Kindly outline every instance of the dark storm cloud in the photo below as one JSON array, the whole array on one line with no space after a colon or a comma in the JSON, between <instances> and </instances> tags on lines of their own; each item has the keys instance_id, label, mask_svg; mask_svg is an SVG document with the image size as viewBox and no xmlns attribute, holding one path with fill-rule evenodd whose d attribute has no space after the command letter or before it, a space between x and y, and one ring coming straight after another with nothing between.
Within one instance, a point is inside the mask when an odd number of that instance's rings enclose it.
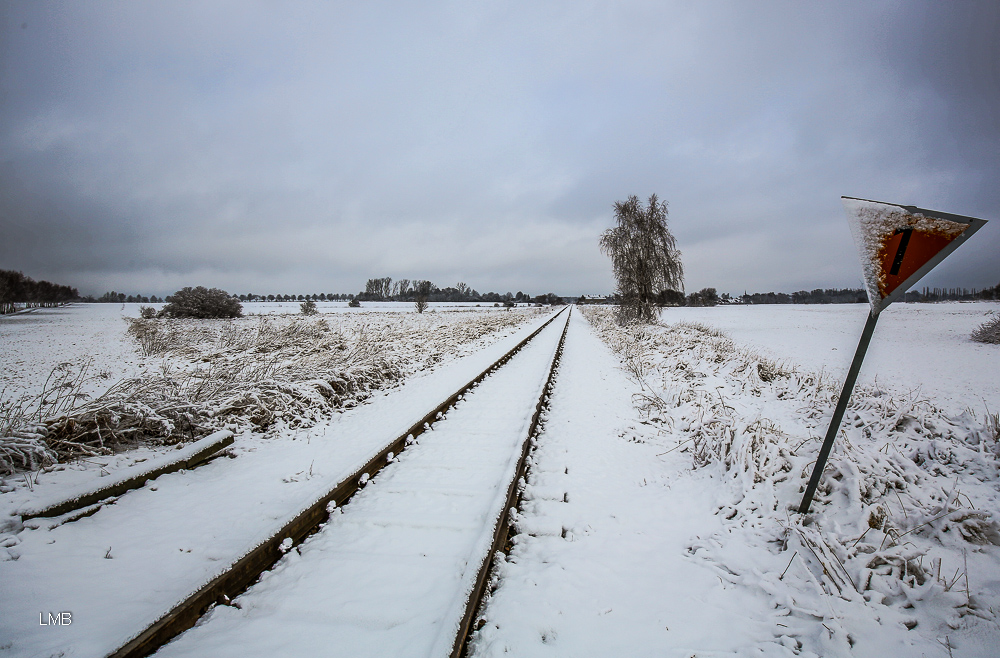
<instances>
[{"instance_id":1,"label":"dark storm cloud","mask_svg":"<svg viewBox=\"0 0 1000 658\"><path fill-rule=\"evenodd\" d=\"M995 219L926 281L931 285L986 286L999 282L1000 204L996 106L1000 107L998 11L994 3L541 3L437 4L373 3L277 5L258 3L13 3L3 4L0 52L0 266L75 285L88 292L127 288L162 294L183 285L206 284L257 292L353 291L373 276L429 278L443 285L463 280L482 290L609 291L614 282L596 243L616 199L655 192L670 202L671 224L684 254L689 289L712 285L734 292L856 285L860 276L838 196L844 194L907 203Z\"/></svg>"}]
</instances>

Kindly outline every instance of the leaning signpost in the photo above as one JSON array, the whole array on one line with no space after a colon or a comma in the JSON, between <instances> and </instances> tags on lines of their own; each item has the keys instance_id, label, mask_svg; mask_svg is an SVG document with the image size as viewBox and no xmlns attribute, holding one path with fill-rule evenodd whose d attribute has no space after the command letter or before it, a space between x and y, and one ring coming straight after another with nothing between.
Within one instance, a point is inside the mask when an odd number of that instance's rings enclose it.
<instances>
[{"instance_id":1,"label":"leaning signpost","mask_svg":"<svg viewBox=\"0 0 1000 658\"><path fill-rule=\"evenodd\" d=\"M985 224L985 220L907 206L847 197L842 197L854 240L859 251L870 308L870 312L815 466L799 508L800 514L808 512L844 415L879 315L888 305L902 297L905 292Z\"/></svg>"}]
</instances>

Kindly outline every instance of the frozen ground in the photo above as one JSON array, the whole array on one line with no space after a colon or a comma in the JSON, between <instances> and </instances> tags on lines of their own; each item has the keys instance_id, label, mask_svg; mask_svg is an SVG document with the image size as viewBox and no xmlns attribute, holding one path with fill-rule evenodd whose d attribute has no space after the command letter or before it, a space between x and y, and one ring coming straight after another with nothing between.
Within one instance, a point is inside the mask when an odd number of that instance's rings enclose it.
<instances>
[{"instance_id":1,"label":"frozen ground","mask_svg":"<svg viewBox=\"0 0 1000 658\"><path fill-rule=\"evenodd\" d=\"M945 302L933 304L896 303L881 313L860 376L860 382L877 382L899 389L915 389L938 405L956 413L968 408L982 413L985 404L993 412L1000 410L1000 357L996 346L970 341L971 332L1000 310L999 302ZM835 378L843 380L854 354L870 307L866 304L837 305L741 305L695 308L682 307L666 309L661 315L662 322L693 321L704 322L725 332L738 342L759 350L768 357L813 370L823 369Z\"/></svg>"},{"instance_id":2,"label":"frozen ground","mask_svg":"<svg viewBox=\"0 0 1000 658\"><path fill-rule=\"evenodd\" d=\"M992 656L1000 635L1000 545L997 426L971 414L950 415L910 392L916 387L859 386L809 516L794 513L842 381L790 363L784 368L710 327L685 323L623 330L612 322L607 309L586 309L622 367L601 366L600 345L589 344L587 362L570 357L583 338L568 339L563 366L548 423L535 458L515 546L501 576L475 645L479 655L606 655L611 651L623 655Z\"/></svg>"},{"instance_id":3,"label":"frozen ground","mask_svg":"<svg viewBox=\"0 0 1000 658\"><path fill-rule=\"evenodd\" d=\"M139 375L145 370L159 367L162 357L143 357L135 341L127 335L127 318L138 318L141 304L103 304L76 304L50 309L36 309L11 315L0 315L0 389L9 398L40 391L50 373L62 363L77 373L86 364L89 378L81 391L93 396L103 393L114 382ZM365 302L361 309L349 308L346 302L316 302L320 315L335 315L337 326L352 332L362 325L385 326L401 316L430 325L452 324L475 314L501 312L489 305L432 303L424 316L414 313L412 304L392 302ZM244 302L244 323L253 323L255 316L286 316L290 319L301 318L299 302ZM526 307L519 307L518 313L531 312ZM148 304L154 308L160 309L164 304Z\"/></svg>"},{"instance_id":4,"label":"frozen ground","mask_svg":"<svg viewBox=\"0 0 1000 658\"><path fill-rule=\"evenodd\" d=\"M58 458L97 456L147 443L171 443L203 436L217 429L272 431L314 423L338 409L350 408L378 389L393 386L413 374L477 350L536 315L540 308L435 308L422 314L372 309L352 313L286 314L276 305L254 304L256 312L235 320L195 320L137 319L138 305L89 304L20 314L0 320L0 336L11 345L0 357L4 375L0 403L0 470L16 466L33 470Z\"/></svg>"},{"instance_id":5,"label":"frozen ground","mask_svg":"<svg viewBox=\"0 0 1000 658\"><path fill-rule=\"evenodd\" d=\"M563 321L560 317L503 367L470 392L436 424L332 517L323 529L293 551L262 581L234 601L239 607L218 607L200 623L159 652L164 656L259 656L324 654L350 656L448 656L470 592L493 539L493 529L506 503L507 485L513 478L535 407L562 331Z\"/></svg>"},{"instance_id":6,"label":"frozen ground","mask_svg":"<svg viewBox=\"0 0 1000 658\"><path fill-rule=\"evenodd\" d=\"M1000 410L997 377L1000 349L967 341L994 304L893 305L883 313L854 399L810 515L794 513L864 321L864 306L771 306L668 309L663 326L623 332L596 312L595 329L576 312L518 517L513 551L500 570L472 655L565 656L993 656L1000 641L1000 543L997 433L984 412ZM98 650L224 560L367 454L371 447L468 371L517 337L506 335L489 345L412 377L325 425L280 432L271 439L245 435L234 445L236 458L165 477L86 519L61 525L37 522L21 526L9 513L43 489L48 493L101 472L87 463L38 474L34 493L18 478L5 478L1 496L6 561L0 564L0 655L101 655ZM37 628L37 612L66 606L75 614L72 628ZM231 503L240 508L220 535L206 530L208 518ZM253 615L265 615L269 600L257 593ZM144 456L133 452L118 458L122 468ZM66 630L82 639L53 643ZM82 541L87 527L99 529L95 540ZM184 514L174 514L173 495L183 502ZM327 655L339 655L333 640L322 647ZM309 580L295 556L297 578Z\"/></svg>"},{"instance_id":7,"label":"frozen ground","mask_svg":"<svg viewBox=\"0 0 1000 658\"><path fill-rule=\"evenodd\" d=\"M518 330L469 355L407 379L400 387L376 393L369 402L306 429L286 430L267 438L249 432L239 436L231 451L235 459L220 459L193 470L163 476L107 505L92 515L72 522L72 514L51 519L33 519L21 524L13 512L37 498L48 497L87 478L99 479L99 460L62 470L47 470L29 478L34 484L30 491L18 478L8 478L12 490L0 495L0 583L0 655L29 656L104 656L270 535L362 464L461 385L470 380L545 319L536 317ZM74 614L72 626L56 629L38 626L38 612L66 610ZM114 466L125 470L129 465L124 454Z\"/></svg>"}]
</instances>

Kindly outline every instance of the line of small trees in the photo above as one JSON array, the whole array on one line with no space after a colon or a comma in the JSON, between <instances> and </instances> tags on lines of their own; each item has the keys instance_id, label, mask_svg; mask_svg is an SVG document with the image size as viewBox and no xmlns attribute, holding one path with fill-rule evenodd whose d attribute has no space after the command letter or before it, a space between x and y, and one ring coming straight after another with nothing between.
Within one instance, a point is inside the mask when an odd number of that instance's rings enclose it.
<instances>
[{"instance_id":1,"label":"line of small trees","mask_svg":"<svg viewBox=\"0 0 1000 658\"><path fill-rule=\"evenodd\" d=\"M430 302L497 302L557 304L564 303L564 299L552 293L533 296L523 292L501 294L490 292L481 294L464 283L459 283L452 287L440 288L431 281L403 279L395 282L387 278L369 279L365 290L357 294L339 293L299 294L247 294L231 295L241 302L257 302L352 301L395 301L412 302L423 296ZM81 301L95 303L160 303L168 300L156 296L132 295L110 291L96 298L92 296L83 297Z\"/></svg>"},{"instance_id":2,"label":"line of small trees","mask_svg":"<svg viewBox=\"0 0 1000 658\"><path fill-rule=\"evenodd\" d=\"M390 301L415 302L420 298L425 297L427 302L442 302L541 303L545 304L564 303L564 299L552 293L534 296L520 291L516 293L507 292L502 294L492 292L480 293L462 281L451 287L440 288L431 281L403 279L393 281L391 277L367 279L365 289L352 298L362 301Z\"/></svg>"},{"instance_id":3,"label":"line of small trees","mask_svg":"<svg viewBox=\"0 0 1000 658\"><path fill-rule=\"evenodd\" d=\"M352 294L325 293L300 295L294 295L270 294L266 295L250 293L248 294L241 294L236 297L242 302L255 302L270 301L287 302L297 301L301 302L309 300L314 301L347 301L356 297Z\"/></svg>"},{"instance_id":4,"label":"line of small trees","mask_svg":"<svg viewBox=\"0 0 1000 658\"><path fill-rule=\"evenodd\" d=\"M996 286L982 290L961 288L931 288L925 287L920 291L913 290L904 294L904 301L911 302L961 301L988 300L1000 300L1000 282Z\"/></svg>"},{"instance_id":5,"label":"line of small trees","mask_svg":"<svg viewBox=\"0 0 1000 658\"><path fill-rule=\"evenodd\" d=\"M79 294L76 288L44 281L35 281L31 278L18 271L0 270L0 313L4 314L14 312L20 308L37 307L51 307L79 299Z\"/></svg>"},{"instance_id":6,"label":"line of small trees","mask_svg":"<svg viewBox=\"0 0 1000 658\"><path fill-rule=\"evenodd\" d=\"M325 293L306 295L261 295L247 294L231 295L241 302L286 301L335 301L342 300L346 301L354 298L354 294L343 294ZM114 291L110 291L97 298L90 296L84 297L80 301L95 303L160 303L168 300L153 295L149 296L141 295L128 295Z\"/></svg>"},{"instance_id":7,"label":"line of small trees","mask_svg":"<svg viewBox=\"0 0 1000 658\"><path fill-rule=\"evenodd\" d=\"M720 296L715 288L705 288L693 293L686 296L681 292L666 288L650 298L652 305L658 307L675 306L687 306L698 307L732 303L729 293L724 293ZM578 304L621 304L621 297L617 294L604 297L594 297L580 296L577 301Z\"/></svg>"},{"instance_id":8,"label":"line of small trees","mask_svg":"<svg viewBox=\"0 0 1000 658\"><path fill-rule=\"evenodd\" d=\"M799 291L791 293L746 293L738 300L744 304L828 304L851 303L868 303L868 298L864 289L815 289L811 291ZM1000 300L1000 284L994 287L981 290L961 288L925 288L921 291L913 290L904 294L903 301L910 302Z\"/></svg>"},{"instance_id":9,"label":"line of small trees","mask_svg":"<svg viewBox=\"0 0 1000 658\"><path fill-rule=\"evenodd\" d=\"M868 303L867 295L864 289L815 289L811 291L798 291L790 294L770 292L764 293L746 293L739 299L742 304L829 304L852 303Z\"/></svg>"},{"instance_id":10,"label":"line of small trees","mask_svg":"<svg viewBox=\"0 0 1000 658\"><path fill-rule=\"evenodd\" d=\"M81 301L92 303L157 303L166 301L154 295L150 296L138 295L128 295L111 290L96 298L89 296L82 298Z\"/></svg>"}]
</instances>

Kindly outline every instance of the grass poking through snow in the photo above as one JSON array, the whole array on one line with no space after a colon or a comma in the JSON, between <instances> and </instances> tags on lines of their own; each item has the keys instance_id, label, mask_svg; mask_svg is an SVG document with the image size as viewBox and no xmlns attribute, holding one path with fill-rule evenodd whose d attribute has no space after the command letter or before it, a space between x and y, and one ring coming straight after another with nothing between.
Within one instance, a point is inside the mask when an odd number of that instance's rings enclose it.
<instances>
[{"instance_id":1,"label":"grass poking through snow","mask_svg":"<svg viewBox=\"0 0 1000 658\"><path fill-rule=\"evenodd\" d=\"M917 391L891 391L877 384L857 386L809 515L796 512L843 382L823 372L805 372L738 346L723 333L705 325L690 323L619 327L609 308L583 307L583 312L641 388L634 402L660 430L664 453L687 453L692 469L711 469L724 484L716 507L727 531L716 536L692 538L687 552L726 581L761 590L773 599L782 620L781 643L797 653L806 649L819 653L850 652L859 629L873 620L936 638L979 619L997 632L1000 598L991 569L995 563L1000 536L996 513L999 449L996 413L980 417L970 410L957 417L947 415Z\"/></svg>"}]
</instances>

